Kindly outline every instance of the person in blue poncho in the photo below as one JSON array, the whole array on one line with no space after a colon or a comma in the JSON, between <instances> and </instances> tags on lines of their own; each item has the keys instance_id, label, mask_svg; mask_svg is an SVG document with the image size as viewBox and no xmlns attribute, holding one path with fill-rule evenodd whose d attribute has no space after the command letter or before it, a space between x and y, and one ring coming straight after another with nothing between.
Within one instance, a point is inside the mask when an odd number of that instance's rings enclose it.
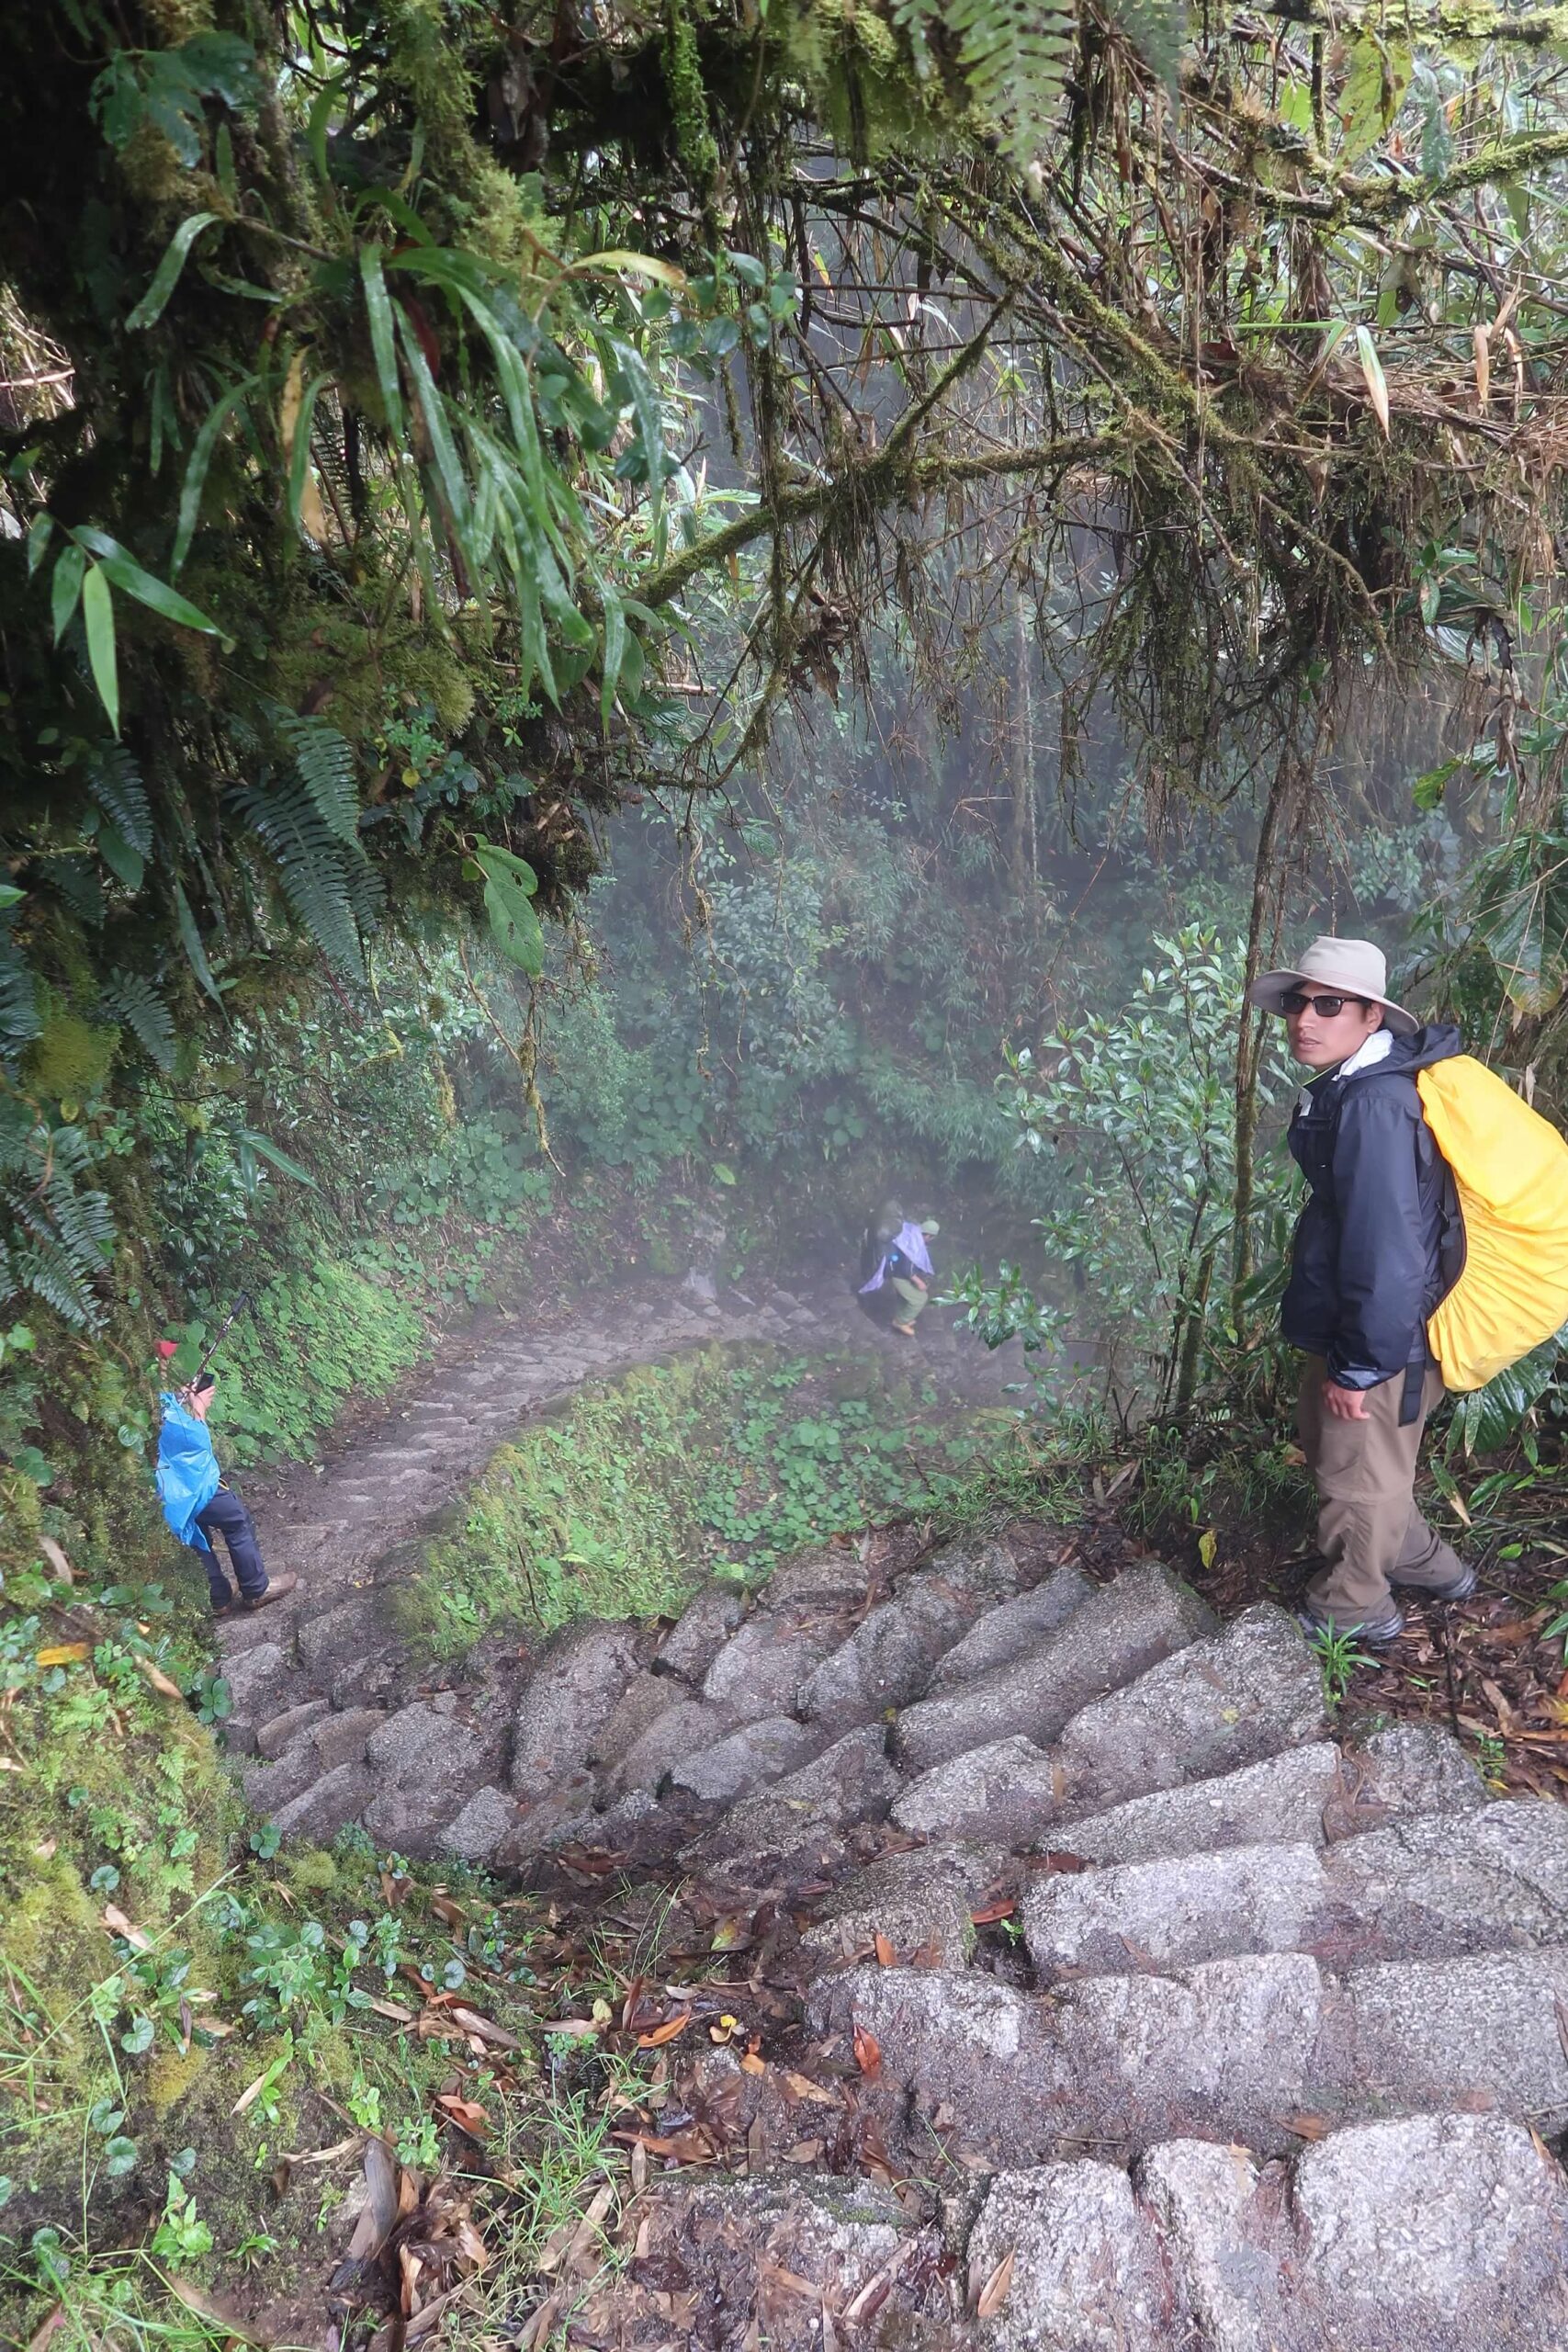
<instances>
[{"instance_id":1,"label":"person in blue poncho","mask_svg":"<svg viewBox=\"0 0 1568 2352\"><path fill-rule=\"evenodd\" d=\"M270 1577L264 1566L251 1515L239 1496L222 1483L207 1419L216 1392L213 1375L203 1372L186 1389L164 1394L156 1481L165 1518L178 1539L201 1555L206 1568L213 1613L221 1617L238 1609L254 1610L283 1599L297 1589L299 1579L292 1572ZM220 1533L225 1541L238 1592L237 1598L220 1566L213 1539Z\"/></svg>"}]
</instances>

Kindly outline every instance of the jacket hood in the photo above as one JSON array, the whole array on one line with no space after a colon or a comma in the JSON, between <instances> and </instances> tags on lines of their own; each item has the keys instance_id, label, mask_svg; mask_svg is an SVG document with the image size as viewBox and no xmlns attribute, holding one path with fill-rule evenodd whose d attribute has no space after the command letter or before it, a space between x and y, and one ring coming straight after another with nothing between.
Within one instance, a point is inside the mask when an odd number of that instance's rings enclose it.
<instances>
[{"instance_id":1,"label":"jacket hood","mask_svg":"<svg viewBox=\"0 0 1568 2352\"><path fill-rule=\"evenodd\" d=\"M1376 1075L1378 1071L1414 1074L1416 1070L1461 1054L1465 1050L1459 1026L1450 1023L1435 1023L1425 1025L1407 1036L1394 1035L1392 1050L1365 1075Z\"/></svg>"}]
</instances>

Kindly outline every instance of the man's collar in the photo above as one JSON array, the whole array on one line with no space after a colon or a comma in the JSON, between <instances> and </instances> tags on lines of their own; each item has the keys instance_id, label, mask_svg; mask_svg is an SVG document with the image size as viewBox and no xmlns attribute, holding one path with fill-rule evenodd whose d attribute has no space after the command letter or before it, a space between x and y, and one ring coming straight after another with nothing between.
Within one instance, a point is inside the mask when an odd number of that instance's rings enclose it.
<instances>
[{"instance_id":1,"label":"man's collar","mask_svg":"<svg viewBox=\"0 0 1568 2352\"><path fill-rule=\"evenodd\" d=\"M1381 1027L1368 1037L1360 1047L1342 1063L1332 1075L1340 1080L1379 1064L1392 1052L1394 1041L1393 1032L1386 1027Z\"/></svg>"}]
</instances>

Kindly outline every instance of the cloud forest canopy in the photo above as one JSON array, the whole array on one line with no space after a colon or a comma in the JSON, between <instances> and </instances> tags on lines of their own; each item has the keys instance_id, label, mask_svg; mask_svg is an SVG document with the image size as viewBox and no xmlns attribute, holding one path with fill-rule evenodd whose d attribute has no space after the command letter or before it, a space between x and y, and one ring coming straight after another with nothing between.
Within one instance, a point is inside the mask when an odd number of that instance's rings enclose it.
<instances>
[{"instance_id":1,"label":"cloud forest canopy","mask_svg":"<svg viewBox=\"0 0 1568 2352\"><path fill-rule=\"evenodd\" d=\"M1472 667L1474 772L1507 769L1535 826L1501 855L1481 921L1516 1002L1538 1011L1562 990L1568 912L1554 896L1562 682L1539 647L1555 605L1564 15L1457 6L1180 11L1156 1L901 0L496 9L457 0L263 6L260 0L15 0L0 96L1 464L1 1159L34 1285L76 1312L95 1246L59 1120L119 1059L172 1069L207 1025L306 972L355 976L375 931L471 914L530 976L545 954L536 908L563 912L594 867L598 830L630 791L716 790L760 758L782 698L833 686L876 612L901 604L928 678L949 696L1020 595L1034 600L1079 712L1109 692L1157 797L1264 787L1255 953L1269 920L1269 878L1351 683L1434 656Z\"/></svg>"}]
</instances>

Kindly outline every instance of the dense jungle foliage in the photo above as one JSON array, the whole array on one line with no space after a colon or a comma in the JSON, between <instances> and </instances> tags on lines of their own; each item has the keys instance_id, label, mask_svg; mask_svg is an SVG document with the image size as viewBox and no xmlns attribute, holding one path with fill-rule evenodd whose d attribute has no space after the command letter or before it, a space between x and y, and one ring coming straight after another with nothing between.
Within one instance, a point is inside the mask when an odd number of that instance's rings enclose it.
<instances>
[{"instance_id":1,"label":"dense jungle foliage","mask_svg":"<svg viewBox=\"0 0 1568 2352\"><path fill-rule=\"evenodd\" d=\"M386 1386L463 1303L633 1261L677 1274L694 1217L723 1222L730 1272L842 1245L889 1180L940 1205L975 1322L1052 1348L1087 1320L1122 1400L1206 1408L1234 1451L1234 1411L1271 1406L1270 1296L1288 1194L1263 1142L1286 1091L1244 986L1295 923L1371 928L1403 944L1401 991L1445 1010L1547 1109L1562 1106L1568 947L1560 487L1565 114L1561 13L1477 5L1186 11L1163 0L662 0L655 7L377 0L13 0L0 97L0 1906L6 1910L0 2202L17 2222L0 2328L77 2346L221 2340L207 2286L320 2258L320 2205L289 2172L322 2109L435 2168L443 2050L402 2030L393 1978L454 1992L480 1966L502 2026L539 1953L480 1884L450 1894L362 1848L290 1854L241 1813L208 1733L222 1704L149 1496L154 1336L209 1334L242 1284L256 1301L226 1358L229 1458L307 1455L345 1399ZM521 2100L498 2098L519 2279L606 2161L606 2091L547 2048ZM1217 1473L1160 1439L1148 1502L1208 1527ZM783 1478L791 1509L891 1507L844 1484L827 1443ZM716 1486L705 1522L750 1559L776 1534ZM1483 1447L1553 1382L1548 1350L1497 1419L1457 1432ZM443 1595L484 1618L461 1559ZM281 2220L256 2205L282 2161Z\"/></svg>"}]
</instances>

